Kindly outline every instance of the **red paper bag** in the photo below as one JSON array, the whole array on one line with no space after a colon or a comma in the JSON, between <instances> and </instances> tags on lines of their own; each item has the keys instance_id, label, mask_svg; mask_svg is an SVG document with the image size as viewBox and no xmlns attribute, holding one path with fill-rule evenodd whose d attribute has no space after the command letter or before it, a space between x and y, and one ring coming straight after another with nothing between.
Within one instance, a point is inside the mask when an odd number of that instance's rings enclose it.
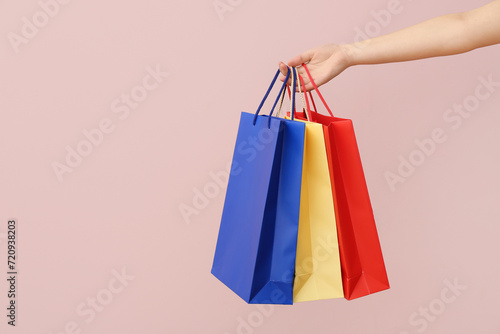
<instances>
[{"instance_id":1,"label":"red paper bag","mask_svg":"<svg viewBox=\"0 0 500 334\"><path fill-rule=\"evenodd\" d=\"M373 212L367 187L352 122L350 119L334 117L313 80L305 64L303 65L318 95L330 114L329 116L317 113L316 106L312 111L309 106L309 100L306 95L307 114L296 112L296 118L309 118L310 121L323 124L332 184L332 190L336 214L344 293L346 299L350 300L390 288L374 218ZM312 96L309 92L313 104Z\"/></svg>"}]
</instances>

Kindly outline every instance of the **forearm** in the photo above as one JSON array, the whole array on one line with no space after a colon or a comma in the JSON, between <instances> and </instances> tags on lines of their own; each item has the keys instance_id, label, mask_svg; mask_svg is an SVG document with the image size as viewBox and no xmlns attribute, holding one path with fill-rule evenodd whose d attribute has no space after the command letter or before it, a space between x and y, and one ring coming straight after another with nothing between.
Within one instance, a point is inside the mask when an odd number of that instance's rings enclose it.
<instances>
[{"instance_id":1,"label":"forearm","mask_svg":"<svg viewBox=\"0 0 500 334\"><path fill-rule=\"evenodd\" d=\"M484 46L500 43L500 1L498 0L469 12L441 16L418 24L393 33L356 43L343 46L349 59L349 65L370 64L375 64L406 61L441 56L451 55L466 52Z\"/></svg>"}]
</instances>

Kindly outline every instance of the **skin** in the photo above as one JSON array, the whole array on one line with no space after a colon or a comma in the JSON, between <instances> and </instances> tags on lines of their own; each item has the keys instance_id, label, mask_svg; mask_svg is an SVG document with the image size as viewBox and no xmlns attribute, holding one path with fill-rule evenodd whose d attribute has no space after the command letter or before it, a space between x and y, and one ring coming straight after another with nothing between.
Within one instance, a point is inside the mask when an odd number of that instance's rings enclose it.
<instances>
[{"instance_id":1,"label":"skin","mask_svg":"<svg viewBox=\"0 0 500 334\"><path fill-rule=\"evenodd\" d=\"M437 17L395 32L356 43L343 45L329 44L311 49L293 58L288 62L288 66L297 67L299 72L304 78L305 87L307 91L314 89L303 67L299 67L302 63L306 63L313 79L318 86L322 85L334 78L348 68L355 65L374 64L409 61L427 58L459 54L483 47L500 43L500 0L495 0L486 5L470 11ZM288 69L284 63L280 61L279 66L282 75L280 78L283 82Z\"/></svg>"}]
</instances>

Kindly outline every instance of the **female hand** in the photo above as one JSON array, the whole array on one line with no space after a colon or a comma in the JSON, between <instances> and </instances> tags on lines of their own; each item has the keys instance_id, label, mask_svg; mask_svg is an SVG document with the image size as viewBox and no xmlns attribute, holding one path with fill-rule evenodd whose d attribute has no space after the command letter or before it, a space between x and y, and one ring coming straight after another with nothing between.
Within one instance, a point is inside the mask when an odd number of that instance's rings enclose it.
<instances>
[{"instance_id":1,"label":"female hand","mask_svg":"<svg viewBox=\"0 0 500 334\"><path fill-rule=\"evenodd\" d=\"M300 65L306 63L314 82L319 86L334 78L350 66L364 64L377 64L406 61L463 53L478 48L500 43L500 0L495 0L483 6L466 12L445 15L434 18L395 32L352 44L343 45L329 44L311 49L289 61L288 66L297 67L300 74L304 80L306 90L312 90L313 87L305 71ZM287 72L287 66L280 61L279 66L282 75L282 82Z\"/></svg>"},{"instance_id":2,"label":"female hand","mask_svg":"<svg viewBox=\"0 0 500 334\"><path fill-rule=\"evenodd\" d=\"M295 57L288 62L288 66L297 67L299 74L303 77L306 91L312 90L314 88L304 68L299 66L303 63L306 63L308 69L313 79L317 86L324 84L334 78L351 65L349 59L348 50L346 46L334 44L327 44L322 46L311 49ZM279 68L281 73L280 80L284 81L286 75L288 70L287 65L280 61Z\"/></svg>"}]
</instances>

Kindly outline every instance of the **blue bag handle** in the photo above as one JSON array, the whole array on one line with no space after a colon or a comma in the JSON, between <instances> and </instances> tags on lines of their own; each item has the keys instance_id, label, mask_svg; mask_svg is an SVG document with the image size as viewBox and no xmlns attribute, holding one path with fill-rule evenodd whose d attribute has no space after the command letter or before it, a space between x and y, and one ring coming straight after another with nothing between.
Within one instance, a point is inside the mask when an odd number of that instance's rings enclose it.
<instances>
[{"instance_id":1,"label":"blue bag handle","mask_svg":"<svg viewBox=\"0 0 500 334\"><path fill-rule=\"evenodd\" d=\"M294 120L295 104L295 89L292 96L292 94L290 91L290 97L291 101L290 106L290 112L291 120ZM295 84L296 85L298 73L296 67L287 68L290 70L288 71L293 71L291 86L292 88ZM281 117L280 116L279 114L281 109L283 100L286 93L286 89L285 89L280 92L280 97L279 95L280 101L280 105L278 109L278 112L277 117ZM273 113L275 108L273 106L273 109L270 115L270 117Z\"/></svg>"},{"instance_id":2,"label":"blue bag handle","mask_svg":"<svg viewBox=\"0 0 500 334\"><path fill-rule=\"evenodd\" d=\"M258 115L263 105L274 85L280 73L280 70L278 69L268 89L255 114L253 122L253 125L255 125L257 118ZM277 97L270 114L269 117L269 122L268 126L270 129L270 126L271 116L277 103L278 102L280 97L283 93L290 75L291 70L288 68L289 69L285 79L280 90L280 92Z\"/></svg>"},{"instance_id":3,"label":"blue bag handle","mask_svg":"<svg viewBox=\"0 0 500 334\"><path fill-rule=\"evenodd\" d=\"M294 120L295 106L295 95L296 91L295 88L293 89L294 90L290 89L291 93L291 97L290 95L291 101L291 106L290 104L291 110L290 112L291 120ZM289 71L292 71L293 75L292 78L291 87L295 87L296 87L297 79L297 73L298 73L295 67L291 67L290 69L289 67ZM282 93L285 94L285 92Z\"/></svg>"}]
</instances>

